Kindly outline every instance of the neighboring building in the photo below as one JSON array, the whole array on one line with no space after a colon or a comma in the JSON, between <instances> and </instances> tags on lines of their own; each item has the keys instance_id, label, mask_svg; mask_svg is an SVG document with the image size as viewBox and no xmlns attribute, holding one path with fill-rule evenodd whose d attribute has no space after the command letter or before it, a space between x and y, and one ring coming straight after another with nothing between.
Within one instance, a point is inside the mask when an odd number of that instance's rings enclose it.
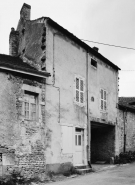
<instances>
[{"instance_id":1,"label":"neighboring building","mask_svg":"<svg viewBox=\"0 0 135 185\"><path fill-rule=\"evenodd\" d=\"M30 172L30 173L34 173L30 170L33 168L37 172L40 166L39 172L41 173L45 167L45 155L44 139L49 131L46 130L44 117L45 97L44 99L45 86L44 82L50 75L49 73L36 70L35 68L24 62L23 62L21 58L7 55L0 54L0 109L0 148L1 158L0 169L0 173L6 171L6 166L20 165L27 166Z\"/></svg>"},{"instance_id":2,"label":"neighboring building","mask_svg":"<svg viewBox=\"0 0 135 185\"><path fill-rule=\"evenodd\" d=\"M7 80L0 78L7 83L8 92L14 97L6 96L4 89L0 91L6 98L6 111L10 110L14 110L14 114L10 113L8 114L14 118L10 130L8 137L0 132L1 137L4 137L0 144L14 149L17 158L19 159L17 164L27 170L35 172L39 169L42 169L43 165L45 170L50 170L55 172L59 172L66 168L67 169L72 165L76 166L81 165L86 165L92 161L102 160L109 161L110 158L119 153L119 143L117 139L118 130L117 121L118 87L118 72L119 68L99 53L96 47L92 48L83 42L68 31L49 18L45 17L30 21L30 13L31 7L24 3L20 13L20 19L16 31L12 27L10 35L10 56L4 56L9 58L8 65L12 66L12 61L17 60L11 71L11 75L4 74ZM27 74L16 72L21 70L17 65L24 65L23 71ZM13 143L3 142L5 137L6 137ZM5 125L10 125L6 117L5 119ZM31 75L31 70L35 70L35 74ZM10 82L10 75L12 77ZM9 108L8 105L13 106ZM3 102L2 107L5 105ZM14 85L8 85L9 83ZM3 97L1 97L4 102Z\"/></svg>"},{"instance_id":3,"label":"neighboring building","mask_svg":"<svg viewBox=\"0 0 135 185\"><path fill-rule=\"evenodd\" d=\"M119 100L119 107L118 116L119 134L119 150L120 152L131 151L135 151L135 97L120 97Z\"/></svg>"}]
</instances>

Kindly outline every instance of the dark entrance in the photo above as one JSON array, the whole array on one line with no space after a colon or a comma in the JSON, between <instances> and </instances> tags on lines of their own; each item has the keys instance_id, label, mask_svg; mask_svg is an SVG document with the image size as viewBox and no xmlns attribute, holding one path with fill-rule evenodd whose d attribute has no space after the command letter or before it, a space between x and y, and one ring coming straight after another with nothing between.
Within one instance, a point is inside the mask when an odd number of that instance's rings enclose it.
<instances>
[{"instance_id":1,"label":"dark entrance","mask_svg":"<svg viewBox=\"0 0 135 185\"><path fill-rule=\"evenodd\" d=\"M94 163L97 161L106 161L106 163L109 163L110 159L110 157L113 157L115 153L115 126L105 124L101 123L93 122L91 124L91 162Z\"/></svg>"}]
</instances>

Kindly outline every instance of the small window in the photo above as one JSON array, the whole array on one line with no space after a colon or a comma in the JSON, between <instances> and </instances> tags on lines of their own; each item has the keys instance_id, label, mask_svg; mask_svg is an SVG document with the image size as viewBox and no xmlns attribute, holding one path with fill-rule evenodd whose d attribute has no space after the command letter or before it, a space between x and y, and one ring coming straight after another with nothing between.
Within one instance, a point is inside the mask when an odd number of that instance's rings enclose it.
<instances>
[{"instance_id":1,"label":"small window","mask_svg":"<svg viewBox=\"0 0 135 185\"><path fill-rule=\"evenodd\" d=\"M76 134L75 137L75 145L77 146L81 146L82 144L82 134L80 133L78 134Z\"/></svg>"},{"instance_id":2,"label":"small window","mask_svg":"<svg viewBox=\"0 0 135 185\"><path fill-rule=\"evenodd\" d=\"M80 105L83 105L84 103L84 79L83 79L80 77L76 77L75 80L75 102Z\"/></svg>"},{"instance_id":3,"label":"small window","mask_svg":"<svg viewBox=\"0 0 135 185\"><path fill-rule=\"evenodd\" d=\"M100 107L101 105L101 110L106 111L107 109L107 94L106 90L101 89L101 103Z\"/></svg>"},{"instance_id":4,"label":"small window","mask_svg":"<svg viewBox=\"0 0 135 185\"><path fill-rule=\"evenodd\" d=\"M95 68L97 68L97 61L96 61L93 59L91 59L91 65Z\"/></svg>"},{"instance_id":5,"label":"small window","mask_svg":"<svg viewBox=\"0 0 135 185\"><path fill-rule=\"evenodd\" d=\"M25 91L24 98L24 113L25 119L30 120L31 120L35 121L37 117L37 95L38 94L27 91Z\"/></svg>"}]
</instances>

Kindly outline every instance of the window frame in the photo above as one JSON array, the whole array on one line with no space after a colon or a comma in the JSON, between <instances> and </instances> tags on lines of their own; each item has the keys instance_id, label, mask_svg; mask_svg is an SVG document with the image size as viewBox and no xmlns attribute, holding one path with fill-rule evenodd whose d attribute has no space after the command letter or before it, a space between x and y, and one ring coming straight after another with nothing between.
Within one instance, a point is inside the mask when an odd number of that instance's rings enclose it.
<instances>
[{"instance_id":1,"label":"window frame","mask_svg":"<svg viewBox=\"0 0 135 185\"><path fill-rule=\"evenodd\" d=\"M74 103L75 103L80 106L83 107L85 104L85 82L84 77L77 75L75 75L74 84ZM78 86L77 83L77 78L78 80ZM77 91L78 93L78 98L77 95Z\"/></svg>"},{"instance_id":2,"label":"window frame","mask_svg":"<svg viewBox=\"0 0 135 185\"><path fill-rule=\"evenodd\" d=\"M107 92L106 89L104 89L102 88L100 89L100 109L102 112L106 112L107 111ZM104 92L102 93L102 92ZM104 105L102 106L102 105ZM103 108L102 108L103 107Z\"/></svg>"},{"instance_id":3,"label":"window frame","mask_svg":"<svg viewBox=\"0 0 135 185\"><path fill-rule=\"evenodd\" d=\"M24 99L23 103L24 101L24 106L23 111L24 119L30 121L37 121L38 117L38 94L37 93L25 90L24 91ZM31 105L35 104L33 105L35 105L35 111L32 111L32 109ZM25 104L28 103L28 110L25 109L26 105L25 107ZM35 97L33 99L35 99L35 103L33 102L31 97L31 96ZM35 117L33 120L32 116L32 113L35 113ZM28 116L27 118L25 112L28 112Z\"/></svg>"},{"instance_id":4,"label":"window frame","mask_svg":"<svg viewBox=\"0 0 135 185\"><path fill-rule=\"evenodd\" d=\"M94 69L97 69L97 61L95 59L91 58L91 65ZM94 62L96 65L93 65L92 63Z\"/></svg>"}]
</instances>

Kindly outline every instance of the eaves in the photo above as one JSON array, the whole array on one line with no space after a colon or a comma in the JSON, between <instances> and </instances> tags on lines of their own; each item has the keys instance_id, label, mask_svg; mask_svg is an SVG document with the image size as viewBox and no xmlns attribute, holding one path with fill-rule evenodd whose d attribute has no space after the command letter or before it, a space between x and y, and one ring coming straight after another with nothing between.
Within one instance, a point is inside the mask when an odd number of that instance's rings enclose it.
<instances>
[{"instance_id":1,"label":"eaves","mask_svg":"<svg viewBox=\"0 0 135 185\"><path fill-rule=\"evenodd\" d=\"M0 63L0 69L1 69L5 70L19 73L23 74L27 74L28 75L42 78L46 78L50 76L51 76L51 74L45 71L46 72L41 72L36 70L30 69L25 68L20 66L7 64L8 63L4 64L6 63Z\"/></svg>"}]
</instances>

